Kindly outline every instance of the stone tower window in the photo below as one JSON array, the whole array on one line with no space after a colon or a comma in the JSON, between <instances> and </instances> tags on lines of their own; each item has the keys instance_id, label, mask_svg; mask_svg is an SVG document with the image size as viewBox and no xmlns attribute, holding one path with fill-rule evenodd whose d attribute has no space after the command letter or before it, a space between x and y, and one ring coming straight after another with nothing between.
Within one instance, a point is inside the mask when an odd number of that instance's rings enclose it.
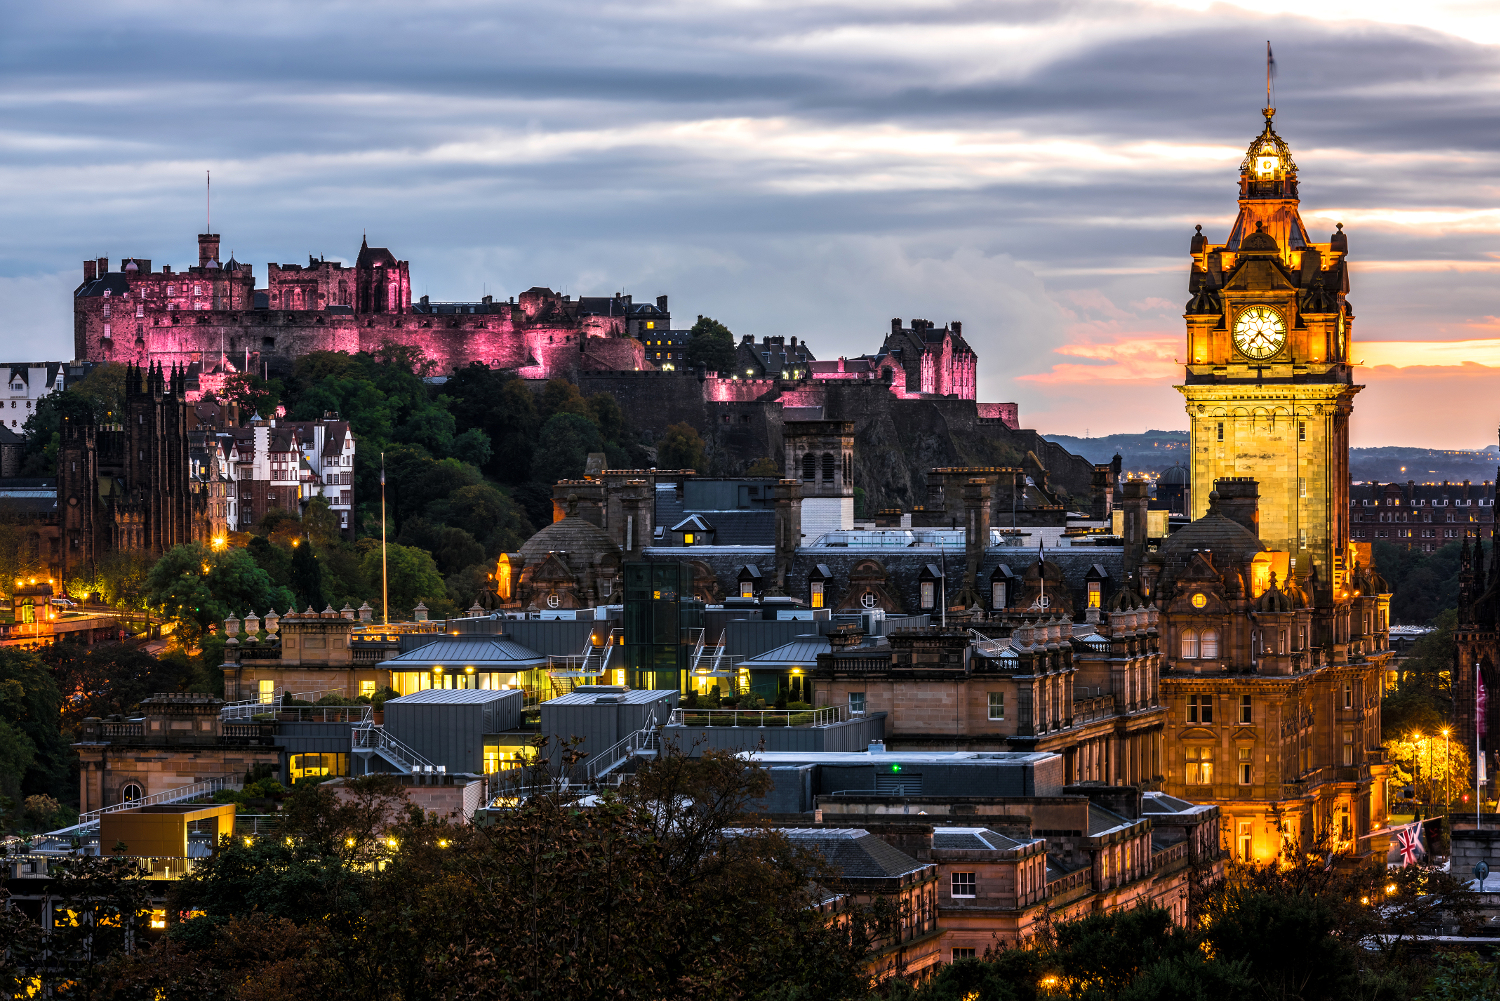
<instances>
[{"instance_id":1,"label":"stone tower window","mask_svg":"<svg viewBox=\"0 0 1500 1001\"><path fill-rule=\"evenodd\" d=\"M813 454L809 453L804 455L802 462L802 479L807 482L811 482L815 480L816 476L816 459Z\"/></svg>"},{"instance_id":2,"label":"stone tower window","mask_svg":"<svg viewBox=\"0 0 1500 1001\"><path fill-rule=\"evenodd\" d=\"M830 483L834 482L835 466L834 455L825 452L822 456L822 479L824 483Z\"/></svg>"}]
</instances>

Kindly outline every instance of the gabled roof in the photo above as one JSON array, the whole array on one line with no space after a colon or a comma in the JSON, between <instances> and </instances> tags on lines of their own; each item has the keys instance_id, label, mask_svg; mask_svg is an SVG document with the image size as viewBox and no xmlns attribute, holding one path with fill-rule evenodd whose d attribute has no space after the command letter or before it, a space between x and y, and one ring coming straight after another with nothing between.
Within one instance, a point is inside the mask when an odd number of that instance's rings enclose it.
<instances>
[{"instance_id":1,"label":"gabled roof","mask_svg":"<svg viewBox=\"0 0 1500 1001\"><path fill-rule=\"evenodd\" d=\"M486 636L482 637L455 637L436 640L391 658L384 663L392 669L418 669L435 666L463 668L472 665L478 670L513 672L546 665L546 657L529 648L503 637Z\"/></svg>"},{"instance_id":2,"label":"gabled roof","mask_svg":"<svg viewBox=\"0 0 1500 1001\"><path fill-rule=\"evenodd\" d=\"M810 669L816 666L818 655L831 652L831 644L826 636L809 635L798 637L792 641L747 659L742 666L758 669L771 669L801 667Z\"/></svg>"},{"instance_id":3,"label":"gabled roof","mask_svg":"<svg viewBox=\"0 0 1500 1001\"><path fill-rule=\"evenodd\" d=\"M930 863L920 862L866 831L859 829L794 829L780 829L782 834L800 848L813 850L822 856L841 878L848 879L892 878L919 873L931 867Z\"/></svg>"},{"instance_id":4,"label":"gabled roof","mask_svg":"<svg viewBox=\"0 0 1500 1001\"><path fill-rule=\"evenodd\" d=\"M691 514L669 529L674 532L708 532L713 531L713 527L700 514Z\"/></svg>"},{"instance_id":5,"label":"gabled roof","mask_svg":"<svg viewBox=\"0 0 1500 1001\"><path fill-rule=\"evenodd\" d=\"M1011 850L1036 841L1026 842L1019 841L985 828L936 828L933 833L933 850Z\"/></svg>"}]
</instances>

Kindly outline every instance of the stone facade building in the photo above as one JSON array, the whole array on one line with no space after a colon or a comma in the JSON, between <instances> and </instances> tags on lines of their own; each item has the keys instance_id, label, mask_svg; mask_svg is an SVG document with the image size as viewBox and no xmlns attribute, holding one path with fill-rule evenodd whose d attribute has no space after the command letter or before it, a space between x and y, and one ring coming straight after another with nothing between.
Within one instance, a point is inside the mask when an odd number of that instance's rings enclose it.
<instances>
[{"instance_id":1,"label":"stone facade building","mask_svg":"<svg viewBox=\"0 0 1500 1001\"><path fill-rule=\"evenodd\" d=\"M1351 487L1350 508L1351 537L1356 543L1367 547L1379 541L1417 552L1430 553L1444 546L1474 535L1486 537L1494 528L1495 484L1490 481L1479 483L1464 482L1420 483L1409 481L1404 484L1361 483Z\"/></svg>"},{"instance_id":2,"label":"stone facade building","mask_svg":"<svg viewBox=\"0 0 1500 1001\"><path fill-rule=\"evenodd\" d=\"M127 368L124 411L118 424L103 423L95 416L68 416L63 421L57 464L57 495L59 515L60 572L64 580L92 576L102 555L112 551L160 554L181 543L211 539L208 497L192 490L189 460L189 405L185 398L185 375L179 370Z\"/></svg>"},{"instance_id":3,"label":"stone facade building","mask_svg":"<svg viewBox=\"0 0 1500 1001\"><path fill-rule=\"evenodd\" d=\"M1351 541L1347 426L1357 391L1350 345L1353 315L1348 305L1348 240L1341 227L1325 244L1312 243L1298 213L1298 175L1288 146L1271 127L1274 109L1265 109L1265 124L1241 163L1239 214L1225 244L1210 244L1200 231L1192 238L1184 386L1192 435L1190 502L1196 520L1158 543L1148 536L1145 489L1125 490L1125 571L1141 594L1160 608L1164 662L1160 690L1170 718L1164 790L1187 799L1211 799L1224 809L1224 842L1242 859L1274 859L1286 841L1305 848L1324 835L1341 850L1364 852L1367 836L1383 821L1387 772L1380 726L1381 680L1389 659L1389 590L1376 571L1359 563Z\"/></svg>"},{"instance_id":4,"label":"stone facade building","mask_svg":"<svg viewBox=\"0 0 1500 1001\"><path fill-rule=\"evenodd\" d=\"M184 367L220 362L235 372L286 373L298 356L314 351L377 351L386 343L415 347L443 373L472 362L514 370L529 378L569 377L587 369L638 370L646 366L643 346L631 329L670 320L653 306L650 320L641 320L631 302L614 312L614 299L580 300L535 287L510 302L483 301L444 311L443 304L412 304L408 264L384 249L362 245L353 268L316 259L305 266L271 264L267 289L257 292L252 267L232 259L220 265L218 234L201 234L198 265L177 273L167 266L155 272L149 259L121 259L119 271L110 271L108 258L84 262L83 281L74 292L75 355L83 359Z\"/></svg>"},{"instance_id":5,"label":"stone facade building","mask_svg":"<svg viewBox=\"0 0 1500 1001\"><path fill-rule=\"evenodd\" d=\"M89 718L83 722L80 741L72 746L80 758L79 811L85 812L170 791L210 779L241 777L258 765L275 766L280 762L273 726L250 721L232 722L221 719L222 701L211 696L191 693L156 694L140 703L140 718L130 720Z\"/></svg>"}]
</instances>

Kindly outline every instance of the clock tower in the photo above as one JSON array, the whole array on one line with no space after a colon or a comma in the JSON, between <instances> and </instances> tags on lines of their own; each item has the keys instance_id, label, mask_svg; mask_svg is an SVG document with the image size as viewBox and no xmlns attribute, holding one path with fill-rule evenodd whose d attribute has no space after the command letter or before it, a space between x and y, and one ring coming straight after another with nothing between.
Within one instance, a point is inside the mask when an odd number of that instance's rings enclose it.
<instances>
[{"instance_id":1,"label":"clock tower","mask_svg":"<svg viewBox=\"0 0 1500 1001\"><path fill-rule=\"evenodd\" d=\"M1240 168L1239 214L1224 244L1212 244L1199 230L1192 240L1184 385L1177 387L1186 400L1191 432L1191 516L1205 515L1215 479L1246 476L1259 481L1259 532L1268 549L1288 552L1301 579L1315 566L1320 589L1340 590L1348 561L1348 428L1356 386L1348 352L1353 315L1348 303L1347 240L1341 225L1326 243L1313 243L1299 215L1297 169L1288 146L1272 128L1274 109L1266 108L1264 129L1251 143Z\"/></svg>"}]
</instances>

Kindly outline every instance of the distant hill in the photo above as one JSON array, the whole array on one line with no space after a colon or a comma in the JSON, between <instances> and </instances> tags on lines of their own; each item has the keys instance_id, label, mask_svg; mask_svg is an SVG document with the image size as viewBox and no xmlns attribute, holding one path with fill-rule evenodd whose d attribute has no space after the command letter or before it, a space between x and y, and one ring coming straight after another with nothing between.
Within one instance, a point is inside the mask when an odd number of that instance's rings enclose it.
<instances>
[{"instance_id":1,"label":"distant hill","mask_svg":"<svg viewBox=\"0 0 1500 1001\"><path fill-rule=\"evenodd\" d=\"M1095 464L1109 463L1117 453L1122 456L1122 467L1125 472L1157 472L1179 462L1186 466L1190 459L1189 432L1152 430L1141 434L1117 434L1101 437L1084 438L1064 435L1043 435L1047 440L1052 441Z\"/></svg>"},{"instance_id":2,"label":"distant hill","mask_svg":"<svg viewBox=\"0 0 1500 1001\"><path fill-rule=\"evenodd\" d=\"M1490 446L1482 450L1445 450L1402 447L1353 448L1350 453L1351 477L1356 481L1402 482L1455 481L1470 480L1474 482L1494 480L1500 460L1500 448ZM1121 455L1123 471L1156 473L1179 462L1187 466L1191 458L1188 432L1151 430L1141 434L1122 434L1085 438L1062 435L1044 435L1047 439L1096 464L1109 463L1115 454Z\"/></svg>"},{"instance_id":3,"label":"distant hill","mask_svg":"<svg viewBox=\"0 0 1500 1001\"><path fill-rule=\"evenodd\" d=\"M1356 481L1402 482L1458 481L1467 480L1478 482L1494 480L1500 459L1500 449L1492 445L1484 450L1444 450L1398 447L1363 448L1351 449L1351 477Z\"/></svg>"}]
</instances>

